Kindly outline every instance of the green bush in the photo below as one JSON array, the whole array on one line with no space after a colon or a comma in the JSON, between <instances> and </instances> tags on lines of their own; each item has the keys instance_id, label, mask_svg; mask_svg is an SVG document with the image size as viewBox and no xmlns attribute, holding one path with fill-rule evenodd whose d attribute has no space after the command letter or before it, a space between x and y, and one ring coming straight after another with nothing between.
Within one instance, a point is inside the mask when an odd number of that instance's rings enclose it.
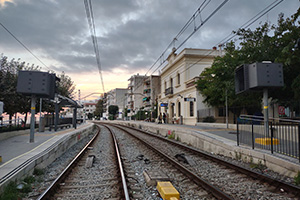
<instances>
[{"instance_id":1,"label":"green bush","mask_svg":"<svg viewBox=\"0 0 300 200\"><path fill-rule=\"evenodd\" d=\"M39 176L44 174L44 170L43 169L35 168L33 172L33 175Z\"/></svg>"},{"instance_id":2,"label":"green bush","mask_svg":"<svg viewBox=\"0 0 300 200\"><path fill-rule=\"evenodd\" d=\"M297 176L294 177L294 180L296 185L300 185L300 171L298 171Z\"/></svg>"},{"instance_id":3,"label":"green bush","mask_svg":"<svg viewBox=\"0 0 300 200\"><path fill-rule=\"evenodd\" d=\"M0 196L0 200L17 200L19 197L19 193L17 189L17 186L15 182L11 182L6 186L5 187L3 192Z\"/></svg>"},{"instance_id":4,"label":"green bush","mask_svg":"<svg viewBox=\"0 0 300 200\"><path fill-rule=\"evenodd\" d=\"M216 119L212 116L208 116L204 118L203 118L202 122L205 122L212 123L216 122Z\"/></svg>"}]
</instances>

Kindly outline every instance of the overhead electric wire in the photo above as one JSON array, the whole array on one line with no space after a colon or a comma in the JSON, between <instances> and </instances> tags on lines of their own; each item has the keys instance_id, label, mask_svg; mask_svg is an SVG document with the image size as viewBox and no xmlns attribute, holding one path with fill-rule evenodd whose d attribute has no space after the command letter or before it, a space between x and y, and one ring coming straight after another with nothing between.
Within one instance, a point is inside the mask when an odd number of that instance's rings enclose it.
<instances>
[{"instance_id":1,"label":"overhead electric wire","mask_svg":"<svg viewBox=\"0 0 300 200\"><path fill-rule=\"evenodd\" d=\"M274 2L269 5L253 17L245 23L242 25L241 25L239 29L244 28L246 28L250 26L274 8L282 2L284 1L282 0L275 0ZM182 73L186 71L198 63L212 54L215 50L211 50L210 52L203 57L198 60L186 68L180 73ZM215 46L219 46L217 45L226 43L233 38L233 37L230 39L226 40L227 41L222 43L220 42L215 45ZM170 75L172 75L177 72L174 72ZM220 41L224 41L225 39L225 38L222 40ZM259 16L257 19L256 17L259 15ZM272 4L277 3L274 5ZM236 35L235 33L234 38ZM263 13L263 14L260 13L264 12ZM227 37L228 37L227 35L226 39Z\"/></svg>"},{"instance_id":2,"label":"overhead electric wire","mask_svg":"<svg viewBox=\"0 0 300 200\"><path fill-rule=\"evenodd\" d=\"M152 76L154 72L165 63L167 59L163 59L164 57L164 55L174 43L192 23L195 22L196 19L207 6L211 1L204 0L204 1L199 7L196 11L179 32L160 56L154 63L146 73L145 76L146 76L149 71L157 64L157 62L161 60L162 57L163 61L160 64L151 74ZM201 24L197 27L195 27L193 31L180 45L180 47L196 32L200 29L200 27L204 25L222 6L230 0L225 0L206 18L203 22L201 18ZM141 80L140 83L136 84L138 85L133 92L135 92L135 90L141 86L142 82Z\"/></svg>"},{"instance_id":3,"label":"overhead electric wire","mask_svg":"<svg viewBox=\"0 0 300 200\"><path fill-rule=\"evenodd\" d=\"M95 27L93 12L91 0L84 0L85 8L88 22L90 31L93 44L93 46L96 58L97 65L100 76L103 92L104 94L105 92L105 91L103 79L101 65L100 58L100 54L97 39Z\"/></svg>"},{"instance_id":4,"label":"overhead electric wire","mask_svg":"<svg viewBox=\"0 0 300 200\"><path fill-rule=\"evenodd\" d=\"M275 0L275 1L266 7L261 11L257 14L242 25L241 25L239 29L243 28L247 28L248 27L254 23L259 19L269 12L282 2L284 1L282 0ZM205 56L201 58L189 66L181 72L179 73L181 74L189 69L204 59L210 56L214 51L215 50L210 50L208 54L204 55ZM222 44L227 43L230 39L225 42L222 42L229 36L227 36L214 46L218 46L218 44ZM141 80L138 85L135 89L140 87L143 82ZM126 96L121 99L125 100ZM178 72L174 72L172 74L176 73ZM271 5L276 4L273 6ZM233 35L236 36L236 34ZM135 91L134 89L133 93ZM277 2L279 3L276 3ZM262 13L264 14L261 14ZM257 17L258 16L260 17Z\"/></svg>"},{"instance_id":5,"label":"overhead electric wire","mask_svg":"<svg viewBox=\"0 0 300 200\"><path fill-rule=\"evenodd\" d=\"M284 1L282 0L275 0L275 1L262 10L249 20L242 25L241 26L239 29L243 28L244 29L248 28L250 26L263 16L282 2ZM219 42L220 43L217 43L222 45L233 39L236 35L236 33L231 33L232 34L230 34ZM235 31L237 32L239 30ZM225 42L222 41L226 40L225 41ZM274 4L276 5L273 5ZM231 36L232 35L234 36Z\"/></svg>"},{"instance_id":6,"label":"overhead electric wire","mask_svg":"<svg viewBox=\"0 0 300 200\"><path fill-rule=\"evenodd\" d=\"M27 46L23 43L10 31L0 22L0 24L13 38L20 44L33 56L42 64L49 70L51 71L51 69L43 62L30 50Z\"/></svg>"},{"instance_id":7,"label":"overhead electric wire","mask_svg":"<svg viewBox=\"0 0 300 200\"><path fill-rule=\"evenodd\" d=\"M210 0L207 2L207 0L204 0L203 2L194 13L192 16L186 23L179 32L173 39L167 47L155 62L151 66L148 70L145 75L147 75L150 70L162 59L160 58L163 58L165 53L169 50L171 46L173 46L176 40L178 40L178 39L190 25L194 21L197 16L201 14L201 11L203 11L207 5L212 1ZM165 61L165 59L162 60L164 61L160 64L163 64ZM207 3L205 4L206 1Z\"/></svg>"},{"instance_id":8,"label":"overhead electric wire","mask_svg":"<svg viewBox=\"0 0 300 200\"><path fill-rule=\"evenodd\" d=\"M249 20L239 27L239 29L243 28L247 28L248 27L254 23L259 19L265 15L266 14L273 9L283 1L284 0L275 0L275 1L266 7L261 11ZM183 70L180 74L186 71L192 67L197 64L204 59L210 56L214 51L215 50L212 50L207 53L209 54L203 55L205 56L201 58ZM176 74L178 72L174 72L170 75ZM221 43L220 42L215 45L216 46L217 46ZM225 44L226 43L230 40L226 40ZM222 40L220 41L224 41L225 39L225 38ZM233 35L236 36L236 35L237 34ZM139 87L141 86L140 84ZM227 35L226 39L227 37L228 37ZM223 42L222 44L224 44ZM261 14L262 13L264 14Z\"/></svg>"}]
</instances>

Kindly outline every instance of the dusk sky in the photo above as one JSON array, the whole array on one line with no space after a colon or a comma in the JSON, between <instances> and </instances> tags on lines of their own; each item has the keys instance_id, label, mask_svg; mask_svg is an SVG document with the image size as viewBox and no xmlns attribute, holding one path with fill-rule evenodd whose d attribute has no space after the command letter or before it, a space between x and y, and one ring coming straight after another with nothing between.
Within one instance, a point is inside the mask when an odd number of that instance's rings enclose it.
<instances>
[{"instance_id":1,"label":"dusk sky","mask_svg":"<svg viewBox=\"0 0 300 200\"><path fill-rule=\"evenodd\" d=\"M84 0L0 0L0 22L36 55L48 68L43 65L13 38L4 28L0 25L0 54L2 53L10 59L15 58L42 67L42 71L52 70L59 74L63 71L73 80L77 90L80 89L82 97L93 92L103 92L84 5ZM93 11L102 69L105 92L115 88L126 88L128 84L128 79L133 75L138 73L144 75L167 47L173 39L204 1L203 0L92 0ZM178 53L184 48L195 48L210 49L232 32L237 29L263 9L275 0L229 0L176 52ZM249 27L253 29L267 21L276 25L279 13L284 13L284 17L289 17L296 12L300 4L299 0L285 0ZM208 17L224 0L210 0L201 14L202 21ZM189 35L194 27L190 27L182 37ZM180 38L175 46L180 44Z\"/></svg>"}]
</instances>

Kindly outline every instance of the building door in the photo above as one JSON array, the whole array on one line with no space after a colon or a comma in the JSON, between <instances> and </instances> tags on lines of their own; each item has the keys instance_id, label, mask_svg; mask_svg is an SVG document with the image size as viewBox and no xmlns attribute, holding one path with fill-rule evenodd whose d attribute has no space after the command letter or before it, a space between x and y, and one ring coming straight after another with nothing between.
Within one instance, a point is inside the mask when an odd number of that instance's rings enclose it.
<instances>
[{"instance_id":1,"label":"building door","mask_svg":"<svg viewBox=\"0 0 300 200\"><path fill-rule=\"evenodd\" d=\"M178 115L180 118L181 114L181 104L182 103L178 102Z\"/></svg>"}]
</instances>

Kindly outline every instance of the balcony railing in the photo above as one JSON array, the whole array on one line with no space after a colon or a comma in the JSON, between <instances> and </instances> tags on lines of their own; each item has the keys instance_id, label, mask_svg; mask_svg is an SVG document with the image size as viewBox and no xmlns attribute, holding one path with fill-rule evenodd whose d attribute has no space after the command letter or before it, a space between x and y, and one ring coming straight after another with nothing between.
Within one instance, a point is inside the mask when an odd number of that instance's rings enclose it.
<instances>
[{"instance_id":1,"label":"balcony railing","mask_svg":"<svg viewBox=\"0 0 300 200\"><path fill-rule=\"evenodd\" d=\"M165 94L166 96L172 94L173 94L173 87L170 87L165 90Z\"/></svg>"}]
</instances>

